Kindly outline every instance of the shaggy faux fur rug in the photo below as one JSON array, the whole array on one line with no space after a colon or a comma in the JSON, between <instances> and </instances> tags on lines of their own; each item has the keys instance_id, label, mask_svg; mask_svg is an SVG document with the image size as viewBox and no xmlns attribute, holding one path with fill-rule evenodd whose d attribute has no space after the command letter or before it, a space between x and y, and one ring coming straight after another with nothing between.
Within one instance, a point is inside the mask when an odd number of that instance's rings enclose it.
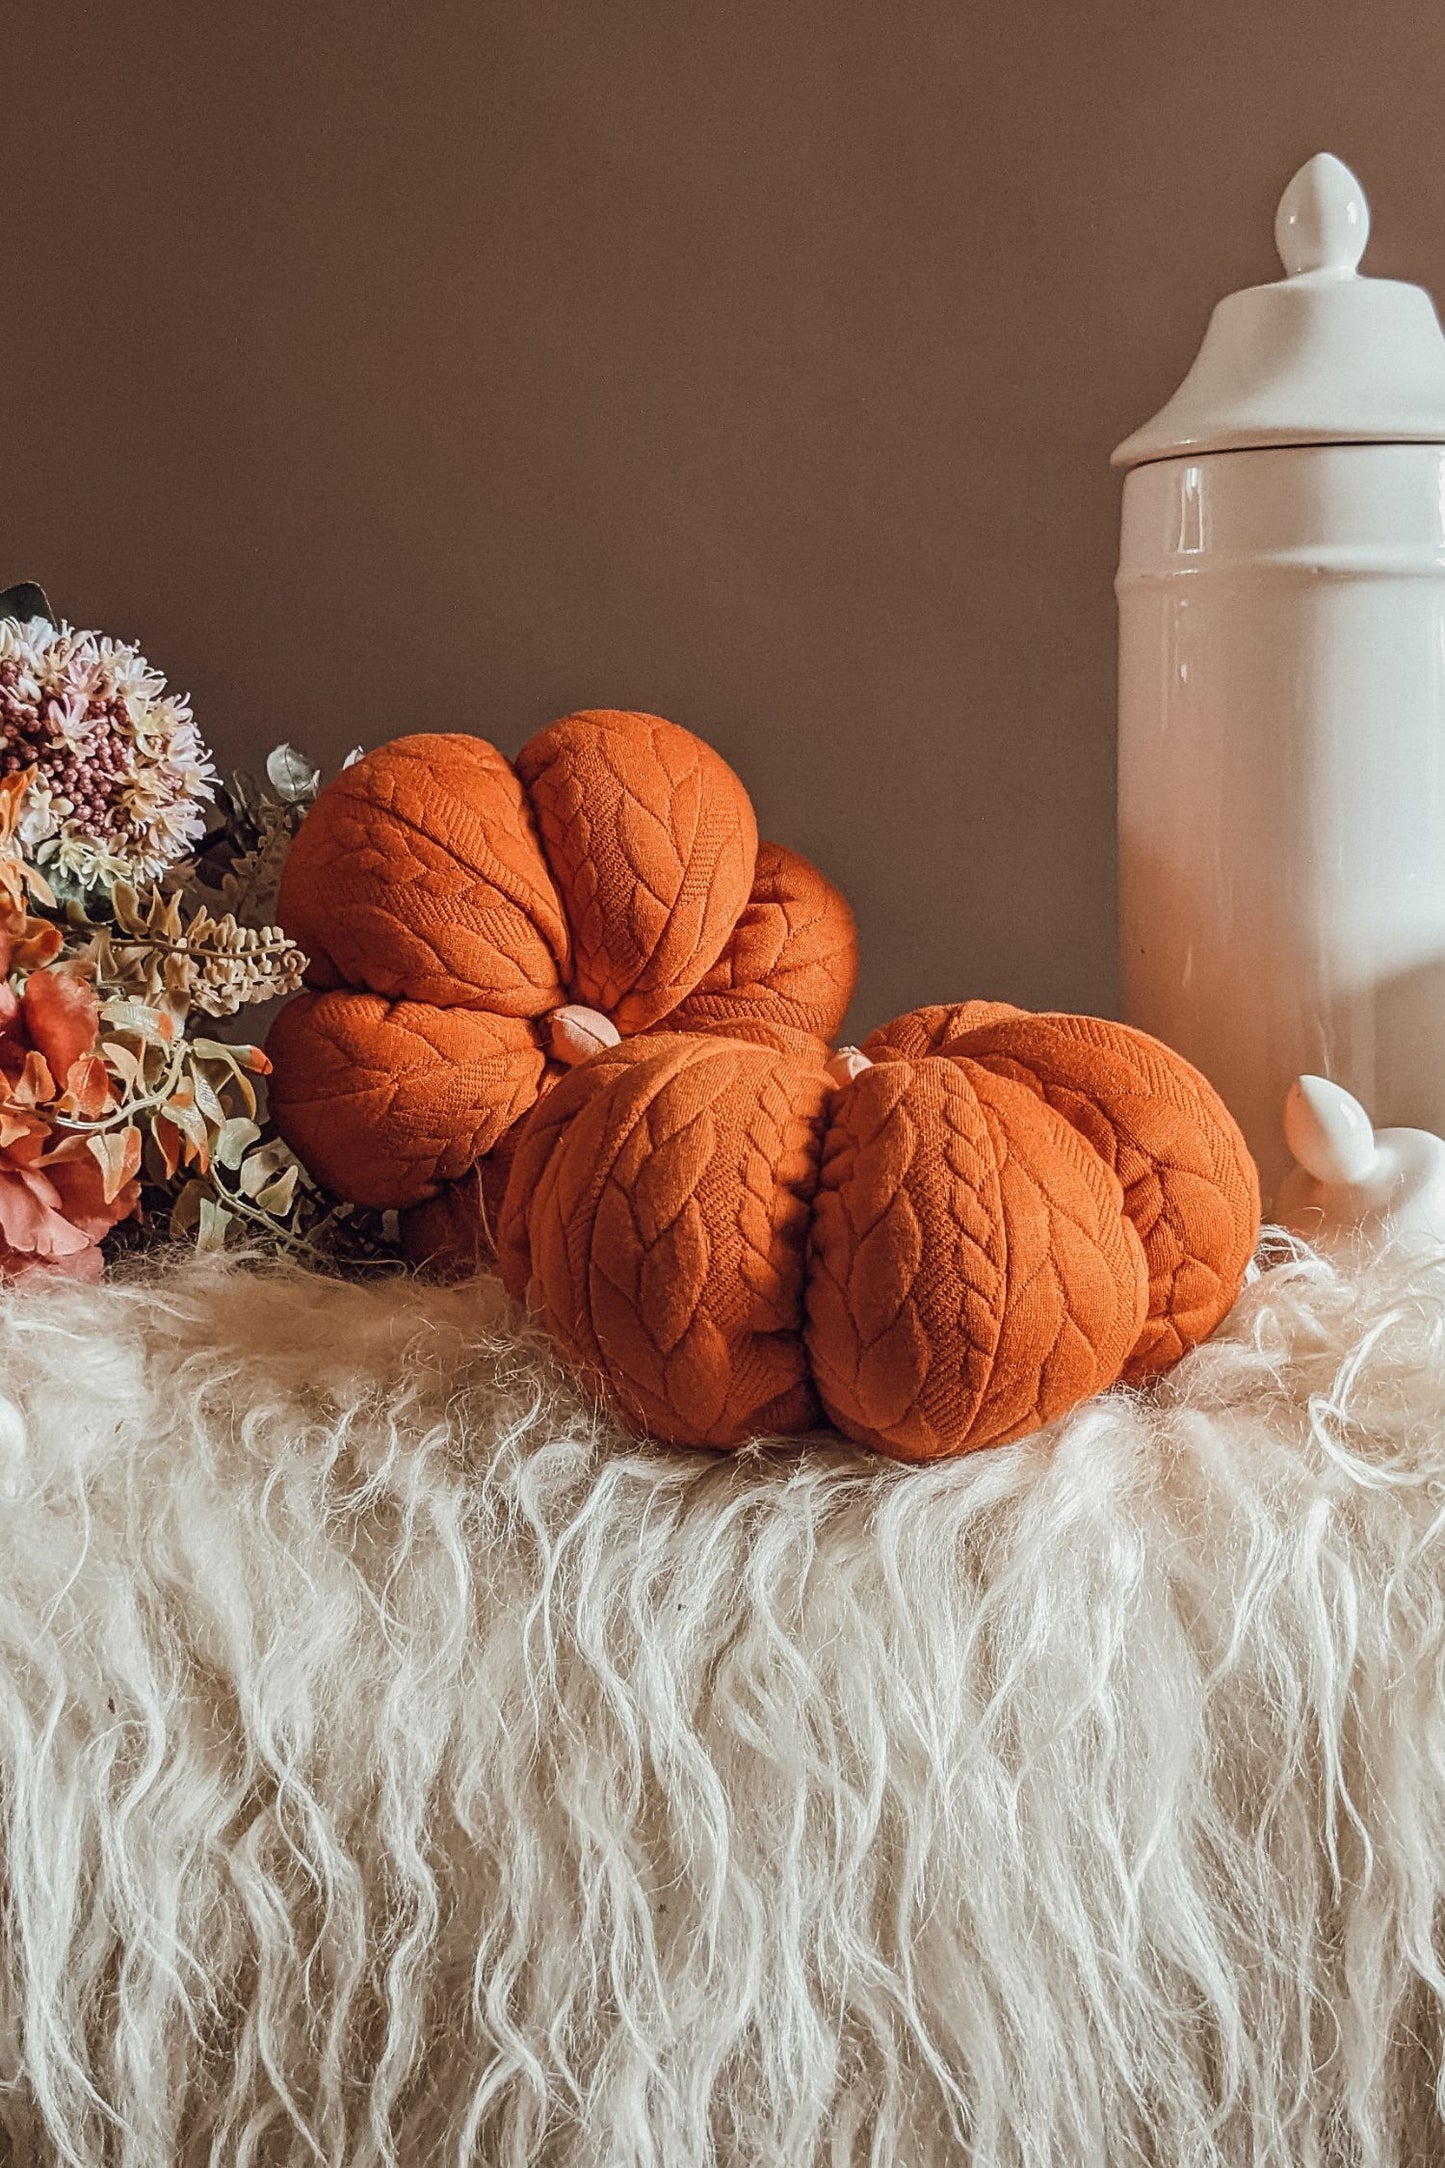
<instances>
[{"instance_id":1,"label":"shaggy faux fur rug","mask_svg":"<svg viewBox=\"0 0 1445 2168\"><path fill-rule=\"evenodd\" d=\"M0 2156L17 2163L541 2163L788 2168L793 2164L1387 2163L1445 2159L1434 2097L1445 1993L1436 1929L1445 1888L1445 1270L1380 1263L1353 1276L1289 1256L1255 1283L1227 1330L1149 1398L1109 1397L1038 1440L927 1470L895 1469L828 1442L725 1459L628 1447L581 1404L489 1286L457 1293L192 1264L146 1283L7 1295L0 1305L0 1878Z\"/></svg>"}]
</instances>

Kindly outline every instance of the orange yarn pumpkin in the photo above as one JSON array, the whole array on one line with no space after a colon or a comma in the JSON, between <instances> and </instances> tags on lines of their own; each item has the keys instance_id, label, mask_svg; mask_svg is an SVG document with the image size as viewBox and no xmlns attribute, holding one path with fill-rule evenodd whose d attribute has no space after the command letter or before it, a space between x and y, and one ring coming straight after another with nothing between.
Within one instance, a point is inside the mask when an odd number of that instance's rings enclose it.
<instances>
[{"instance_id":1,"label":"orange yarn pumpkin","mask_svg":"<svg viewBox=\"0 0 1445 2168\"><path fill-rule=\"evenodd\" d=\"M763 1023L822 1055L848 1007L857 968L853 920L844 899L807 861L777 845L759 844L751 805L737 777L703 741L657 717L615 710L572 715L539 733L512 765L490 745L464 734L403 737L354 763L323 791L293 842L278 904L283 924L311 958L308 993L282 1011L271 1033L271 1106L281 1133L319 1180L340 1195L377 1208L415 1205L486 1160L556 1075L549 1018L569 1003L605 1012L624 1035L669 1018L695 1031L752 1033Z\"/></svg>"},{"instance_id":2,"label":"orange yarn pumpkin","mask_svg":"<svg viewBox=\"0 0 1445 2168\"><path fill-rule=\"evenodd\" d=\"M847 1435L904 1459L927 1459L1021 1436L1121 1377L1146 1378L1208 1333L1234 1301L1258 1229L1257 1187L1239 1133L1208 1086L1178 1058L1128 1027L979 1003L903 1017L864 1043L873 1065L836 1086L815 1059L677 1034L623 1042L565 1078L523 1129L503 1211L499 1262L505 1279L635 1424L677 1442L728 1446L758 1432L805 1430L827 1417Z\"/></svg>"},{"instance_id":3,"label":"orange yarn pumpkin","mask_svg":"<svg viewBox=\"0 0 1445 2168\"><path fill-rule=\"evenodd\" d=\"M463 737L405 739L349 769L319 800L291 851L281 910L321 989L284 1010L272 1037L273 1106L283 1134L329 1186L364 1203L411 1204L418 1246L470 1265L494 1225L503 1279L631 1423L671 1442L728 1447L758 1433L797 1433L823 1422L900 1459L930 1459L1021 1436L1116 1380L1147 1378L1210 1332L1235 1299L1258 1230L1258 1186L1239 1132L1208 1084L1177 1056L1127 1026L977 1003L915 1011L874 1033L859 1059L827 1061L854 983L852 922L838 893L796 855L757 842L746 794L719 758L675 725L613 712L568 718L537 737L511 768L490 748ZM585 1014L557 1035L580 1065L549 1063L550 1015L576 1002Z\"/></svg>"}]
</instances>

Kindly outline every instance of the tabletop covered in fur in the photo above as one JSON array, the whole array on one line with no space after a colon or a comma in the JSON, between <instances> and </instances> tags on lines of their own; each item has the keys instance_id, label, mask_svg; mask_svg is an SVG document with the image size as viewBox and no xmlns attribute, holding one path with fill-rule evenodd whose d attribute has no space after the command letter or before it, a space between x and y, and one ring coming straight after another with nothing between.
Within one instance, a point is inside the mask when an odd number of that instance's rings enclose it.
<instances>
[{"instance_id":1,"label":"tabletop covered in fur","mask_svg":"<svg viewBox=\"0 0 1445 2168\"><path fill-rule=\"evenodd\" d=\"M1379 1261L1354 1276L1302 1257L1258 1278L1223 1331L1148 1395L1112 1394L1027 1443L915 1470L816 1440L730 1457L638 1447L588 1410L502 1301L398 1282L361 1287L197 1261L143 1282L4 1295L0 1415L0 2158L29 2162L637 2163L1406 2161L1440 2156L1431 2095L1445 1985L1434 1936L1445 1873L1445 1271Z\"/></svg>"}]
</instances>

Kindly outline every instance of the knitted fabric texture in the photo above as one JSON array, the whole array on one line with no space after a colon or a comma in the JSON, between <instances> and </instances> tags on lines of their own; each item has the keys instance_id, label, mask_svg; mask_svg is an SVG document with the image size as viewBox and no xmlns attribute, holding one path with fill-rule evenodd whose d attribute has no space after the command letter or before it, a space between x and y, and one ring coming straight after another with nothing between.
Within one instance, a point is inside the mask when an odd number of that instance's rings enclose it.
<instances>
[{"instance_id":1,"label":"knitted fabric texture","mask_svg":"<svg viewBox=\"0 0 1445 2168\"><path fill-rule=\"evenodd\" d=\"M325 1183L360 1202L409 1207L412 1252L455 1271L475 1270L496 1231L501 1273L592 1383L634 1426L669 1442L730 1448L759 1433L798 1434L830 1420L848 1436L903 1459L929 1459L1023 1436L1118 1379L1149 1376L1211 1332L1235 1299L1258 1232L1258 1186L1239 1132L1208 1084L1173 1053L1123 1026L979 1003L917 1011L875 1032L860 1056L828 1060L856 971L852 919L840 896L804 859L757 839L746 792L715 752L658 717L604 711L569 717L534 738L511 768L494 749L463 737L406 738L356 764L322 795L294 845L280 899L287 931L312 954L314 992L284 1012L272 1036L273 1105L282 1133Z\"/></svg>"},{"instance_id":2,"label":"knitted fabric texture","mask_svg":"<svg viewBox=\"0 0 1445 2168\"><path fill-rule=\"evenodd\" d=\"M599 1054L559 1083L521 1131L502 1209L499 1254L504 1281L635 1426L674 1442L729 1447L760 1431L797 1432L829 1419L847 1435L898 1457L924 1460L1022 1436L1120 1378L1145 1378L1212 1331L1235 1299L1258 1232L1258 1185L1237 1128L1205 1082L1179 1058L1126 1026L978 1004L903 1018L866 1042L876 1061L840 1086L816 1063L768 1048L678 1034L639 1037ZM931 1033L937 1052L907 1054Z\"/></svg>"},{"instance_id":3,"label":"knitted fabric texture","mask_svg":"<svg viewBox=\"0 0 1445 2168\"><path fill-rule=\"evenodd\" d=\"M603 1011L624 1035L657 1023L693 995L686 1028L701 1031L768 1029L821 1054L849 1005L856 975L856 942L847 903L814 867L780 846L758 843L752 808L738 778L701 739L660 718L617 710L569 716L537 735L512 765L490 745L460 733L404 737L354 763L321 794L290 851L278 904L282 923L311 958L310 993L281 1012L270 1038L273 1112L283 1136L335 1193L378 1208L416 1205L478 1166L556 1076L545 1019L572 1002Z\"/></svg>"}]
</instances>

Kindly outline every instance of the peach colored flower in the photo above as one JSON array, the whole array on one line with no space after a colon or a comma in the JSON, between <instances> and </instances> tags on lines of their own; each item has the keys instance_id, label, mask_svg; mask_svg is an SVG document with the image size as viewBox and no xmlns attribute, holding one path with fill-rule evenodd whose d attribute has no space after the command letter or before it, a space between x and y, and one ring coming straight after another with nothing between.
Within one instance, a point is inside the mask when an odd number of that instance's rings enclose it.
<instances>
[{"instance_id":1,"label":"peach colored flower","mask_svg":"<svg viewBox=\"0 0 1445 2168\"><path fill-rule=\"evenodd\" d=\"M29 914L29 901L32 896L52 907L56 900L41 876L23 861L17 836L32 776L23 773L0 776L0 976L31 970L52 960L64 946L61 929L52 922Z\"/></svg>"},{"instance_id":2,"label":"peach colored flower","mask_svg":"<svg viewBox=\"0 0 1445 2168\"><path fill-rule=\"evenodd\" d=\"M98 1149L89 1137L66 1128L66 1118L96 1120L115 1102L110 1079L98 1051L99 1018L95 992L86 982L67 973L42 967L31 972L19 994L8 980L0 985L0 1280L15 1280L43 1270L96 1281L104 1268L99 1239L138 1205L140 1138L137 1130L106 1134ZM16 906L0 904L0 942Z\"/></svg>"}]
</instances>

